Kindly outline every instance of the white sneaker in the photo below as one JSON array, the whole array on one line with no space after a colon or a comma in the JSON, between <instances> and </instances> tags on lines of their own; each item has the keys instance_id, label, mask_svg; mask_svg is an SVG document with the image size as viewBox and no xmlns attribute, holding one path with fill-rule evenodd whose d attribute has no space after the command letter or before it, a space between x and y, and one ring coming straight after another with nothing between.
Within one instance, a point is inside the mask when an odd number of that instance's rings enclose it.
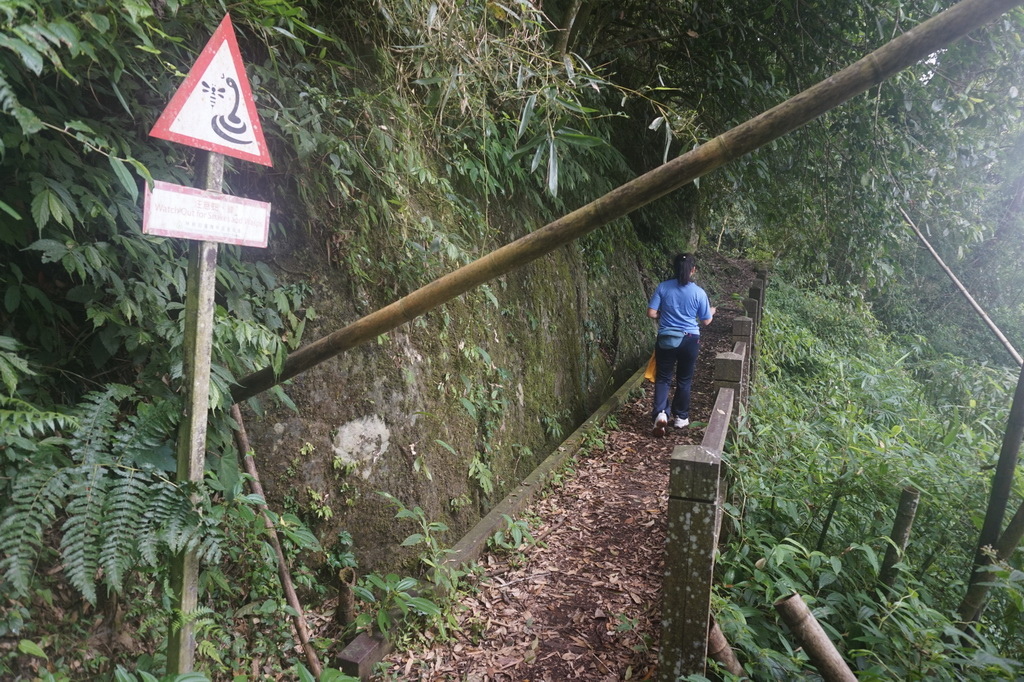
<instances>
[{"instance_id":1,"label":"white sneaker","mask_svg":"<svg viewBox=\"0 0 1024 682\"><path fill-rule=\"evenodd\" d=\"M686 428L689 424L689 420L686 418L676 417L673 423L674 427L678 429Z\"/></svg>"},{"instance_id":2,"label":"white sneaker","mask_svg":"<svg viewBox=\"0 0 1024 682\"><path fill-rule=\"evenodd\" d=\"M665 412L660 412L656 417L653 429L653 435L659 438L665 436L666 427L668 422L668 418Z\"/></svg>"}]
</instances>

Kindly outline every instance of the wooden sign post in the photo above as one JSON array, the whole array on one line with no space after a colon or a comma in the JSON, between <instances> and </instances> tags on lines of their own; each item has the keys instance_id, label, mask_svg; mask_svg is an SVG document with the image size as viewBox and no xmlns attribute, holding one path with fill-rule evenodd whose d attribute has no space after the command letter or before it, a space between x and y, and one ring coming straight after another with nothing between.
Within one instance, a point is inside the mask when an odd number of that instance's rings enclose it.
<instances>
[{"instance_id":1,"label":"wooden sign post","mask_svg":"<svg viewBox=\"0 0 1024 682\"><path fill-rule=\"evenodd\" d=\"M161 183L146 188L143 232L152 235L189 238L190 242L185 309L183 358L184 404L177 445L177 481L200 483L205 473L205 455L208 415L218 242L266 247L271 204L222 195L225 155L271 166L269 157L230 18L227 14L149 134L209 151L202 190ZM169 675L193 671L196 647L192 619L198 603L199 560L194 552L184 551L174 558L171 568L171 582L174 593L175 613L169 628L167 666Z\"/></svg>"},{"instance_id":2,"label":"wooden sign post","mask_svg":"<svg viewBox=\"0 0 1024 682\"><path fill-rule=\"evenodd\" d=\"M208 416L214 300L218 246L216 242L191 241L188 262L183 355L184 399L184 413L179 429L177 445L177 481L200 482L205 471L205 450ZM186 551L175 556L171 568L171 584L175 590L175 615L169 629L167 660L167 674L191 673L194 664L195 640L190 616L197 607L199 561L194 552ZM222 186L224 159L222 155L210 152L206 166L206 189L218 192Z\"/></svg>"}]
</instances>

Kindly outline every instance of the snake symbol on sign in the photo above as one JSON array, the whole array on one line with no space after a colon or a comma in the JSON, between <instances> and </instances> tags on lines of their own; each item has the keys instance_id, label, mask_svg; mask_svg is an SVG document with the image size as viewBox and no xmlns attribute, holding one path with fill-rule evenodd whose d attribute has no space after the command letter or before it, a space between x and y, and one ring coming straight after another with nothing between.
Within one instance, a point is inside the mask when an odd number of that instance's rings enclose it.
<instances>
[{"instance_id":1,"label":"snake symbol on sign","mask_svg":"<svg viewBox=\"0 0 1024 682\"><path fill-rule=\"evenodd\" d=\"M214 133L226 141L238 144L251 144L252 140L239 139L237 136L245 134L249 127L238 115L238 111L241 100L240 91L237 83L233 77L225 77L227 88L212 86L205 81L201 82L205 90L210 96L211 105L215 104L216 100L226 98L225 94L229 88L234 99L231 111L226 115L215 115L211 120L211 127Z\"/></svg>"}]
</instances>

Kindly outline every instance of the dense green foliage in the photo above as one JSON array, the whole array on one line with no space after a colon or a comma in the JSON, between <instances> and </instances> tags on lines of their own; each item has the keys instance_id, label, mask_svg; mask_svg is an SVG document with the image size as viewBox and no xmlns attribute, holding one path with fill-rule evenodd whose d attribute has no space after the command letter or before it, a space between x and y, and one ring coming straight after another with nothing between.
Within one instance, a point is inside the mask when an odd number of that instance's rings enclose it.
<instances>
[{"instance_id":1,"label":"dense green foliage","mask_svg":"<svg viewBox=\"0 0 1024 682\"><path fill-rule=\"evenodd\" d=\"M775 645L750 604L794 587L823 601L866 675L950 674L986 665L1006 675L986 637L1018 659L1017 591L1003 591L971 654L958 649L948 616L964 580L975 519L982 512L993 434L1000 433L1008 376L927 349L1006 360L901 224L901 206L920 222L1011 338L1024 338L1020 92L1020 10L767 148L585 239L579 252L594 271L626 252L650 266L663 252L701 243L774 261L796 281L832 283L830 298L804 301L787 289L774 300L764 372L773 401L756 404L745 437L757 441L764 462L807 460L804 473L740 463L744 549L723 559L728 584L743 584L751 562L766 561L722 615L738 643L752 653ZM1 661L45 660L59 674L131 676L121 664L159 671L161 657L86 656L66 643L87 629L59 632L56 601L115 622L126 603L139 641L121 649L156 651L167 631L166 559L189 547L211 562L203 574L206 602L196 617L201 663L213 676L233 676L255 659L267 676L294 669L286 626L265 616L284 611L254 498L243 494L226 411L231 380L268 365L278 367L314 317L305 271L290 277L262 254L227 246L219 253L209 478L196 488L170 482L179 405L186 256L182 243L140 234L141 183L157 179L193 186L204 155L146 135L227 7L188 0L0 0L0 466L0 636L23 642ZM362 314L487 251L797 93L934 13L933 2L813 2L665 3L654 12L643 2L464 3L388 0L336 3L259 0L230 7L275 164L271 170L230 162L226 191L275 203L272 238L315 241L348 277L344 294ZM877 555L894 491L908 481L932 492L920 526L944 529L911 548L902 597L885 594L855 628ZM489 438L509 400L507 374L481 350L468 347L462 359L486 368L486 388L465 379L451 403L475 420L479 441L468 474L486 495L495 489ZM406 594L407 580L376 577L362 586L367 601L406 605L444 625L443 614ZM890 329L929 340L895 356L859 303L867 296ZM275 517L291 555L324 551L294 515ZM304 590L323 597L322 577L298 568ZM784 676L799 666L795 655L765 658ZM441 551L432 535L420 533L428 566ZM487 287L471 294L481 306L501 306ZM427 530L440 529L414 508L406 511ZM909 633L930 633L925 646L908 646ZM244 583L245 604L232 592Z\"/></svg>"},{"instance_id":2,"label":"dense green foliage","mask_svg":"<svg viewBox=\"0 0 1024 682\"><path fill-rule=\"evenodd\" d=\"M214 674L229 674L247 657L280 669L281 631L263 633L251 648L231 624L234 612L277 613L282 603L273 585L272 556L257 524L237 541L256 501L240 494L240 477L226 411L231 380L268 364L277 368L315 314L306 302L308 287L301 277L287 283L253 251L222 246L218 262L208 481L195 489L172 483L181 376L186 247L180 242L140 234L142 183L157 179L193 186L204 154L147 137L147 133L226 8L197 2L17 1L0 3L0 256L0 500L2 637L22 637L26 647L59 648L59 619L46 623L46 604L66 586L46 576L52 565L87 605L110 615L121 595L138 603L132 616L146 650L155 651L167 625L152 618L170 607L163 588L169 555L183 549L197 550L210 567L203 573L205 605L196 619L202 665ZM563 209L567 197L591 196L628 173L594 115L608 85L584 64L549 58L546 19L526 5L512 11L477 2L465 11L399 2L341 8L269 0L230 8L275 164L272 170L229 161L226 192L274 202L272 240L296 229L327 246L328 260L352 274L350 294L364 312L498 245L492 205L496 198L544 216ZM254 592L244 606L228 601L223 558ZM86 670L50 658L50 665L88 675L109 673L126 660L93 657ZM488 493L492 474L484 441L470 473ZM487 434L487 406L504 397L468 396ZM597 268L611 244L593 239L587 250ZM278 523L285 533L303 527L294 516ZM447 224L422 217L424 203ZM296 549L320 551L311 536ZM309 577L307 590L324 590L318 578ZM498 305L485 289L480 300Z\"/></svg>"},{"instance_id":3,"label":"dense green foliage","mask_svg":"<svg viewBox=\"0 0 1024 682\"><path fill-rule=\"evenodd\" d=\"M813 280L854 285L879 303L879 317L902 332L927 334L941 351L959 353L965 345L988 360L1006 363L1007 355L956 292L905 225L900 209L907 211L1010 339L1024 339L1024 277L1018 265L1024 246L1020 165L1023 127L1020 107L1022 10L1016 9L987 29L962 40L747 157L701 179L698 215L704 243L758 254ZM574 23L570 45L592 64L608 64L608 78L623 87L657 96L659 111L626 107L633 117L617 128L616 147L627 149L634 170L647 170L668 154L684 151L808 88L952 4L927 1L868 3L794 2L664 3L653 13L645 2L584 1ZM665 217L658 204L638 213L637 225ZM948 320L955 319L961 332L953 338L941 333ZM637 129L636 122L646 117L652 130Z\"/></svg>"},{"instance_id":4,"label":"dense green foliage","mask_svg":"<svg viewBox=\"0 0 1024 682\"><path fill-rule=\"evenodd\" d=\"M992 579L1003 586L980 626L970 635L960 631L954 613L964 591L991 478L1016 374L1010 371L974 366L952 356L939 356L926 346L909 347L882 331L870 311L834 287L810 295L776 279L770 289L763 329L760 377L747 418L734 443L728 466L735 477L726 524L732 531L718 567L718 619L729 640L739 646L756 679L794 679L808 664L769 607L793 591L800 593L862 680L1019 679L1024 644L1020 618L1022 576L1019 559L997 568ZM900 490L907 485L921 490L921 500L908 549L897 566L898 576L892 590L877 581Z\"/></svg>"}]
</instances>

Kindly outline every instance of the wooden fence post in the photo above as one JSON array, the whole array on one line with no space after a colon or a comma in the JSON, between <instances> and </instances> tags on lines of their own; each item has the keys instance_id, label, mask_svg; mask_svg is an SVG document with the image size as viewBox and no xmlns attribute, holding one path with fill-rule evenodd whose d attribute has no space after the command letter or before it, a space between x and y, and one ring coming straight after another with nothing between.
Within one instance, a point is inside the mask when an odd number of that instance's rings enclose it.
<instances>
[{"instance_id":1,"label":"wooden fence post","mask_svg":"<svg viewBox=\"0 0 1024 682\"><path fill-rule=\"evenodd\" d=\"M756 301L757 305L757 317L755 323L756 326L760 327L760 318L764 303L764 291L765 281L756 278L748 293L750 299Z\"/></svg>"},{"instance_id":2,"label":"wooden fence post","mask_svg":"<svg viewBox=\"0 0 1024 682\"><path fill-rule=\"evenodd\" d=\"M727 352L717 354L714 367L714 380L713 384L716 389L728 389L732 390L737 399L732 402L732 416L738 415L739 407L745 389L746 379L745 365L749 355L748 348L741 344L736 344L736 352Z\"/></svg>"},{"instance_id":3,"label":"wooden fence post","mask_svg":"<svg viewBox=\"0 0 1024 682\"><path fill-rule=\"evenodd\" d=\"M701 446L689 445L676 447L671 459L668 513L668 533L663 601L662 635L659 659L659 681L671 682L691 674L704 674L706 667L710 612L710 599L717 535L716 529L721 461L720 454Z\"/></svg>"},{"instance_id":4,"label":"wooden fence post","mask_svg":"<svg viewBox=\"0 0 1024 682\"><path fill-rule=\"evenodd\" d=\"M732 336L734 347L742 343L748 351L744 354L743 385L736 398L740 404L747 405L749 400L749 385L754 369L749 349L753 349L753 337L754 327L752 318L745 316L734 317Z\"/></svg>"}]
</instances>

